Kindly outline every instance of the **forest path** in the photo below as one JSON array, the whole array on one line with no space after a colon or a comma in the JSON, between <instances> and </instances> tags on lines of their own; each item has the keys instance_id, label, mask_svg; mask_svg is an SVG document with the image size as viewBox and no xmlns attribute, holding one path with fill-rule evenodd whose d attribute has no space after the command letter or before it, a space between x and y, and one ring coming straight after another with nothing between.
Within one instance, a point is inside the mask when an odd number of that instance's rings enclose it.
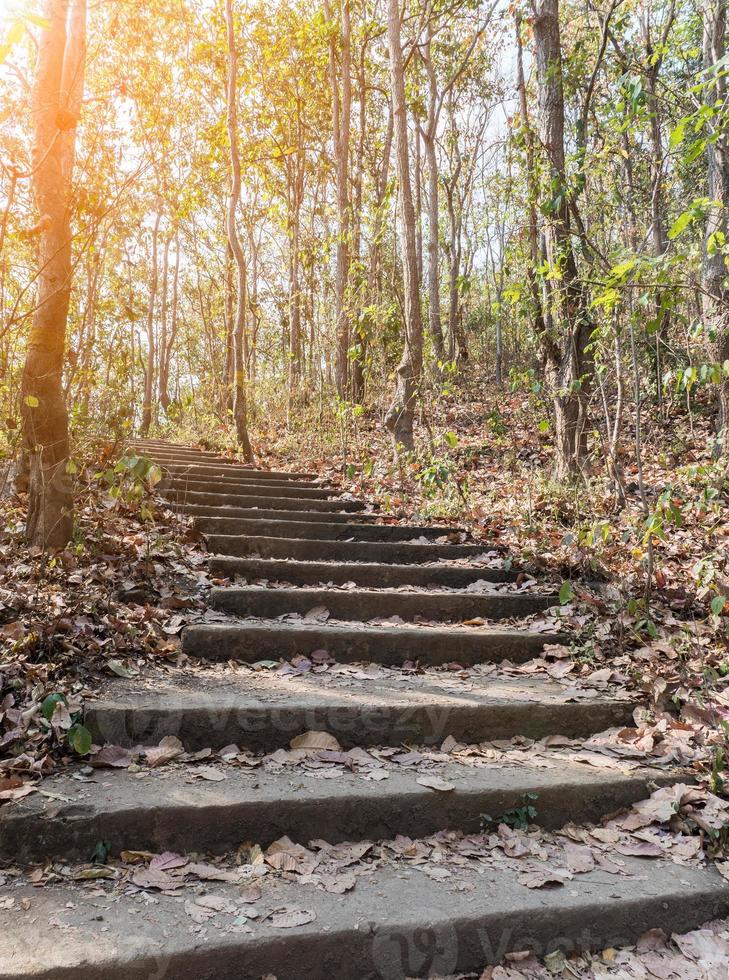
<instances>
[{"instance_id":1,"label":"forest path","mask_svg":"<svg viewBox=\"0 0 729 980\"><path fill-rule=\"evenodd\" d=\"M558 653L566 639L547 612L557 598L491 548L452 528L387 523L372 507L318 481L314 475L255 470L199 450L150 441L134 445L165 468L162 492L208 536L211 573L236 581L212 588L207 613L183 633L183 650L199 669L111 683L85 715L96 742L123 751L144 744L168 763L147 771L128 765L90 775L82 769L46 780L42 790L0 814L0 860L83 862L104 842L112 863L86 874L76 871L40 891L20 881L14 893L20 905L0 913L0 978L150 978L405 978L479 971L508 952L593 949L629 944L647 930L686 931L727 911L729 887L719 875L681 855L672 862L638 820L634 838L620 824L592 825L659 788L690 777L667 761L650 770L629 757L613 759L596 733L630 726L634 703L607 690L529 666L547 645ZM138 869L129 880L112 862L122 854ZM520 824L526 819L539 828L526 833ZM257 667L238 674L235 663Z\"/></svg>"}]
</instances>

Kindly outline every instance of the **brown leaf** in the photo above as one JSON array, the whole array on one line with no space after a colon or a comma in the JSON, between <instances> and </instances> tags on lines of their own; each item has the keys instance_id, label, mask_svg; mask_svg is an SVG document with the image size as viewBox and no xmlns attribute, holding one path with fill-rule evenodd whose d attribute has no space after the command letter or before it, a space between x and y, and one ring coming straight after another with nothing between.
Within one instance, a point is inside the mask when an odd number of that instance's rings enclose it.
<instances>
[{"instance_id":1,"label":"brown leaf","mask_svg":"<svg viewBox=\"0 0 729 980\"><path fill-rule=\"evenodd\" d=\"M271 926L275 928L292 928L304 925L316 920L316 913L313 911L302 909L283 907L272 912L268 920Z\"/></svg>"},{"instance_id":2,"label":"brown leaf","mask_svg":"<svg viewBox=\"0 0 729 980\"><path fill-rule=\"evenodd\" d=\"M425 775L424 776L418 777L416 781L418 784L431 789L442 792L448 792L455 789L455 785L445 780L438 776L432 775L433 776Z\"/></svg>"},{"instance_id":3,"label":"brown leaf","mask_svg":"<svg viewBox=\"0 0 729 980\"><path fill-rule=\"evenodd\" d=\"M129 751L121 746L113 745L105 745L90 760L92 766L99 767L126 768L132 764L132 757Z\"/></svg>"},{"instance_id":4,"label":"brown leaf","mask_svg":"<svg viewBox=\"0 0 729 980\"><path fill-rule=\"evenodd\" d=\"M341 751L341 746L337 739L327 732L315 731L308 731L290 740L290 747L293 749L322 750Z\"/></svg>"},{"instance_id":5,"label":"brown leaf","mask_svg":"<svg viewBox=\"0 0 729 980\"><path fill-rule=\"evenodd\" d=\"M175 736L166 736L160 741L159 746L145 749L144 755L149 766L153 768L170 762L184 753L184 747L181 741Z\"/></svg>"}]
</instances>

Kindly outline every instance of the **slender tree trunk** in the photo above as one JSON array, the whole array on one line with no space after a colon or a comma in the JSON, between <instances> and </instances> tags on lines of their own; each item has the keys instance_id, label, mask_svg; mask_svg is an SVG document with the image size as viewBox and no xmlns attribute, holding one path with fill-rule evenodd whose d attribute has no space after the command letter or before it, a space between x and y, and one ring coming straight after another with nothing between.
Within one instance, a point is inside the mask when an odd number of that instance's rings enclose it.
<instances>
[{"instance_id":1,"label":"slender tree trunk","mask_svg":"<svg viewBox=\"0 0 729 980\"><path fill-rule=\"evenodd\" d=\"M158 246L159 230L161 219L161 210L158 206L152 236L151 265L147 318L147 361L145 371L145 384L144 399L141 428L141 435L145 438L149 435L153 414L156 369L157 357L155 333L155 312L158 283Z\"/></svg>"},{"instance_id":2,"label":"slender tree trunk","mask_svg":"<svg viewBox=\"0 0 729 980\"><path fill-rule=\"evenodd\" d=\"M654 257L659 258L665 253L668 246L666 195L664 185L664 154L661 103L658 93L658 82L669 32L675 18L675 4L671 3L657 51L654 46L651 34L650 9L644 10L641 20L645 59L646 102L649 113L651 198L651 237ZM670 314L664 301L663 292L659 291L656 296L655 310L654 359L656 391L656 399L660 406L662 401L663 365L664 354L668 351L668 340L670 324Z\"/></svg>"},{"instance_id":3,"label":"slender tree trunk","mask_svg":"<svg viewBox=\"0 0 729 980\"><path fill-rule=\"evenodd\" d=\"M422 132L428 170L428 278L429 328L436 356L439 361L443 361L445 354L441 317L440 290L439 219L439 177L436 150L436 138L438 119L438 102L437 79L432 60L431 48L432 34L429 34L424 50L423 59L428 77L428 105L426 125Z\"/></svg>"},{"instance_id":4,"label":"slender tree trunk","mask_svg":"<svg viewBox=\"0 0 729 980\"><path fill-rule=\"evenodd\" d=\"M545 325L540 287L537 276L537 271L541 264L537 208L538 191L535 177L536 173L533 130L530 123L523 62L523 46L521 28L521 16L517 12L516 19L517 62L517 83L522 127L524 132L527 195L529 220L528 225L529 253L530 261L527 265L527 275L533 310L534 330L537 337L544 337Z\"/></svg>"},{"instance_id":5,"label":"slender tree trunk","mask_svg":"<svg viewBox=\"0 0 729 980\"><path fill-rule=\"evenodd\" d=\"M235 325L235 293L233 277L233 258L229 243L228 242L225 254L225 305L224 309L225 327L224 395L221 401L221 412L232 412L234 345L233 336Z\"/></svg>"},{"instance_id":6,"label":"slender tree trunk","mask_svg":"<svg viewBox=\"0 0 729 980\"><path fill-rule=\"evenodd\" d=\"M70 222L70 202L75 154L75 139L83 92L86 46L86 1L44 0L43 13L49 25L40 32L36 77L32 102L34 133L33 158L33 191L41 220L38 252L39 266L37 305L29 337L21 387L24 450L28 476L29 498L26 532L28 543L39 548L63 547L70 540L73 527L73 498L69 462L68 417L62 389L66 330L72 280L72 248Z\"/></svg>"},{"instance_id":7,"label":"slender tree trunk","mask_svg":"<svg viewBox=\"0 0 729 980\"><path fill-rule=\"evenodd\" d=\"M335 299L336 329L335 384L338 395L345 399L348 393L349 369L348 355L350 343L350 315L348 307L348 292L350 257L350 222L349 165L352 92L351 75L351 29L349 0L339 0L339 27L338 34L341 51L341 86L338 76L336 34L330 26L329 55L329 70L332 99L333 132L335 152L337 195L337 225ZM331 24L333 18L330 0L325 0L324 6L327 19Z\"/></svg>"},{"instance_id":8,"label":"slender tree trunk","mask_svg":"<svg viewBox=\"0 0 729 980\"><path fill-rule=\"evenodd\" d=\"M376 179L376 195L373 226L367 270L366 291L365 296L367 306L375 304L377 299L378 285L381 273L382 240L386 223L385 204L389 179L391 153L393 137L393 112L389 110L381 166ZM363 315L359 322L359 353L353 364L353 402L362 403L365 393L365 362L370 339L370 315Z\"/></svg>"},{"instance_id":9,"label":"slender tree trunk","mask_svg":"<svg viewBox=\"0 0 729 980\"><path fill-rule=\"evenodd\" d=\"M169 400L166 395L165 360L168 340L169 292L169 253L171 241L171 236L168 232L164 239L161 276L160 332L158 356L158 399L161 406L166 410L165 399Z\"/></svg>"},{"instance_id":10,"label":"slender tree trunk","mask_svg":"<svg viewBox=\"0 0 729 980\"><path fill-rule=\"evenodd\" d=\"M718 434L717 451L729 461L729 289L727 285L727 271L722 245L729 237L727 210L729 206L729 142L724 128L707 142L708 170L708 197L712 203L709 207L705 237L703 269L703 316L713 336L714 355L719 367L717 428ZM727 82L722 70L715 69L722 64L726 51L726 0L708 0L703 12L704 24L704 66L707 72L713 71L708 80L707 103L718 106L720 113L726 112Z\"/></svg>"},{"instance_id":11,"label":"slender tree trunk","mask_svg":"<svg viewBox=\"0 0 729 980\"><path fill-rule=\"evenodd\" d=\"M231 182L227 212L227 230L228 240L237 270L237 289L233 336L233 415L238 443L247 462L254 462L254 457L248 433L246 380L244 362L244 335L246 320L247 287L245 258L236 223L236 214L241 192L241 169L238 142L237 102L238 98L237 53L232 0L225 0L225 14L228 49L227 122L231 164Z\"/></svg>"},{"instance_id":12,"label":"slender tree trunk","mask_svg":"<svg viewBox=\"0 0 729 980\"><path fill-rule=\"evenodd\" d=\"M300 392L302 365L302 307L304 299L301 281L301 210L303 201L305 172L304 147L299 145L295 154L291 157L292 165L288 170L289 189L289 284L288 307L289 346L288 350L289 364L289 398L290 404L298 399Z\"/></svg>"},{"instance_id":13,"label":"slender tree trunk","mask_svg":"<svg viewBox=\"0 0 729 980\"><path fill-rule=\"evenodd\" d=\"M408 452L414 449L413 423L415 406L422 372L423 338L419 288L416 225L410 170L403 56L402 51L399 0L388 0L388 34L397 170L401 208L405 323L403 355L398 366L394 397L385 419L385 423L392 436L396 453L401 446Z\"/></svg>"},{"instance_id":14,"label":"slender tree trunk","mask_svg":"<svg viewBox=\"0 0 729 980\"><path fill-rule=\"evenodd\" d=\"M555 416L556 474L558 478L570 477L583 468L587 457L587 414L591 359L587 350L592 329L572 247L568 193L566 178L564 129L565 121L558 0L532 0L534 15L533 25L538 83L540 141L546 155L547 171L544 192L549 214L545 229L548 265L548 298L552 317L557 327L555 338L544 337L543 342L547 356L547 379L551 389Z\"/></svg>"},{"instance_id":15,"label":"slender tree trunk","mask_svg":"<svg viewBox=\"0 0 729 980\"><path fill-rule=\"evenodd\" d=\"M163 335L164 341L161 347L160 357L159 394L161 405L167 415L170 406L169 381L172 352L174 347L178 326L179 278L180 263L179 232L175 230L174 240L175 246L175 264L172 279L172 293L171 312L169 318L169 330L167 326L167 310L164 318L165 328ZM166 246L166 251L169 247L169 242Z\"/></svg>"}]
</instances>

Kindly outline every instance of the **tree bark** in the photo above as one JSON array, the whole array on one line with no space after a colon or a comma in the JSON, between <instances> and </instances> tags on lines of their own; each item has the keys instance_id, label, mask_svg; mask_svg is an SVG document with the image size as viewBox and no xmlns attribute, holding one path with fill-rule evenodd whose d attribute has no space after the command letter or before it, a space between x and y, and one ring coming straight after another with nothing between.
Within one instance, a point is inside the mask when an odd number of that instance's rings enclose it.
<instances>
[{"instance_id":1,"label":"tree bark","mask_svg":"<svg viewBox=\"0 0 729 980\"><path fill-rule=\"evenodd\" d=\"M230 149L231 169L231 184L228 198L227 219L227 235L237 272L237 289L233 336L233 415L238 443L247 462L254 462L254 456L248 433L247 389L244 358L244 335L246 323L246 310L247 290L245 258L236 223L236 214L241 192L241 168L238 141L237 99L238 95L237 54L232 0L225 0L225 14L228 51L227 126Z\"/></svg>"},{"instance_id":2,"label":"tree bark","mask_svg":"<svg viewBox=\"0 0 729 980\"><path fill-rule=\"evenodd\" d=\"M175 248L175 262L172 281L172 293L171 314L169 318L169 329L167 329L167 314L164 318L165 328L163 335L164 340L160 352L159 397L163 409L168 415L171 402L169 391L169 383L171 359L177 333L178 325L179 282L180 261L179 232L175 230L174 238Z\"/></svg>"},{"instance_id":3,"label":"tree bark","mask_svg":"<svg viewBox=\"0 0 729 980\"><path fill-rule=\"evenodd\" d=\"M157 359L155 332L155 312L158 282L158 248L159 228L161 220L161 208L158 207L152 236L151 273L149 290L147 320L147 362L145 370L145 379L144 399L141 428L141 434L144 439L148 436L152 421L154 400L156 365Z\"/></svg>"},{"instance_id":4,"label":"tree bark","mask_svg":"<svg viewBox=\"0 0 729 980\"><path fill-rule=\"evenodd\" d=\"M517 84L521 119L524 135L526 180L529 219L528 232L530 262L527 266L527 275L533 310L534 333L538 337L544 337L545 325L540 288L537 276L537 270L541 264L537 207L537 196L534 139L529 117L523 61L523 46L521 30L521 15L516 13Z\"/></svg>"},{"instance_id":5,"label":"tree bark","mask_svg":"<svg viewBox=\"0 0 729 980\"><path fill-rule=\"evenodd\" d=\"M416 224L410 172L407 117L399 0L388 0L388 37L397 171L401 209L404 294L404 349L397 371L396 387L392 403L385 418L385 425L391 434L396 453L402 448L408 452L414 449L413 423L415 406L422 372L423 337L418 275Z\"/></svg>"},{"instance_id":6,"label":"tree bark","mask_svg":"<svg viewBox=\"0 0 729 980\"><path fill-rule=\"evenodd\" d=\"M350 257L350 219L349 164L352 92L351 75L351 29L349 0L340 0L339 13L340 26L338 32L341 50L341 86L338 76L336 35L330 25L329 46L329 70L332 99L333 132L335 153L337 194L337 227L335 293L336 334L335 371L335 387L340 398L347 398L349 377L350 315L348 307L348 292ZM327 19L331 24L333 18L330 0L325 0L324 7Z\"/></svg>"},{"instance_id":7,"label":"tree bark","mask_svg":"<svg viewBox=\"0 0 729 980\"><path fill-rule=\"evenodd\" d=\"M702 301L704 319L712 335L713 352L719 367L717 426L717 453L729 460L729 351L729 289L727 285L727 270L723 247L729 239L729 223L726 218L729 205L729 143L724 127L707 142L709 207L705 235L702 281L703 294ZM721 113L726 110L727 85L723 70L717 70L726 53L726 0L709 0L703 11L704 30L703 55L708 81L706 100L710 105L718 105Z\"/></svg>"},{"instance_id":8,"label":"tree bark","mask_svg":"<svg viewBox=\"0 0 729 980\"><path fill-rule=\"evenodd\" d=\"M70 221L70 202L75 153L75 139L83 92L86 48L86 0L47 0L42 9L49 26L40 31L36 75L32 103L34 134L33 157L33 191L40 218L38 296L25 359L21 389L24 452L28 473L29 500L26 534L29 544L44 549L65 546L71 538L73 527L73 498L69 459L68 417L63 395L62 381L68 312L72 280L72 247Z\"/></svg>"},{"instance_id":9,"label":"tree bark","mask_svg":"<svg viewBox=\"0 0 729 980\"><path fill-rule=\"evenodd\" d=\"M587 410L591 360L587 348L592 330L583 288L579 278L571 239L569 195L566 178L564 129L565 121L558 0L532 0L539 108L539 136L546 158L547 170L543 208L548 215L545 225L546 252L549 269L547 288L548 300L556 336L543 336L547 367L547 378L552 394L555 422L556 476L561 479L573 476L583 468L587 457Z\"/></svg>"},{"instance_id":10,"label":"tree bark","mask_svg":"<svg viewBox=\"0 0 729 980\"><path fill-rule=\"evenodd\" d=\"M425 149L428 172L428 279L429 327L436 357L441 362L445 357L444 341L441 318L440 286L439 225L439 178L436 151L436 135L438 122L439 104L436 75L431 53L432 37L432 25L422 54L422 58L428 77L428 102L426 127L421 130Z\"/></svg>"}]
</instances>

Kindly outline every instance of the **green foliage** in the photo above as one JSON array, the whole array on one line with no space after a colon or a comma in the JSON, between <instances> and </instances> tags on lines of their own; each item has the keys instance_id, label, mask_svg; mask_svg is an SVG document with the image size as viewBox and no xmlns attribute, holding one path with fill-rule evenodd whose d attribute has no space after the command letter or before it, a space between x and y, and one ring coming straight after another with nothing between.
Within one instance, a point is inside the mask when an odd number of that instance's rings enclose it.
<instances>
[{"instance_id":1,"label":"green foliage","mask_svg":"<svg viewBox=\"0 0 729 980\"><path fill-rule=\"evenodd\" d=\"M144 456L124 455L113 467L96 473L95 478L105 484L110 497L132 507L138 508L141 516L145 519L150 519L154 516L151 507L146 499L154 488L163 479L163 473L159 465Z\"/></svg>"},{"instance_id":2,"label":"green foliage","mask_svg":"<svg viewBox=\"0 0 729 980\"><path fill-rule=\"evenodd\" d=\"M496 818L486 814L481 814L481 821L484 832L490 832L496 829L499 825L504 824L519 830L527 830L537 817L538 813L535 803L538 799L538 793L525 793L522 797L521 805L508 810Z\"/></svg>"}]
</instances>

